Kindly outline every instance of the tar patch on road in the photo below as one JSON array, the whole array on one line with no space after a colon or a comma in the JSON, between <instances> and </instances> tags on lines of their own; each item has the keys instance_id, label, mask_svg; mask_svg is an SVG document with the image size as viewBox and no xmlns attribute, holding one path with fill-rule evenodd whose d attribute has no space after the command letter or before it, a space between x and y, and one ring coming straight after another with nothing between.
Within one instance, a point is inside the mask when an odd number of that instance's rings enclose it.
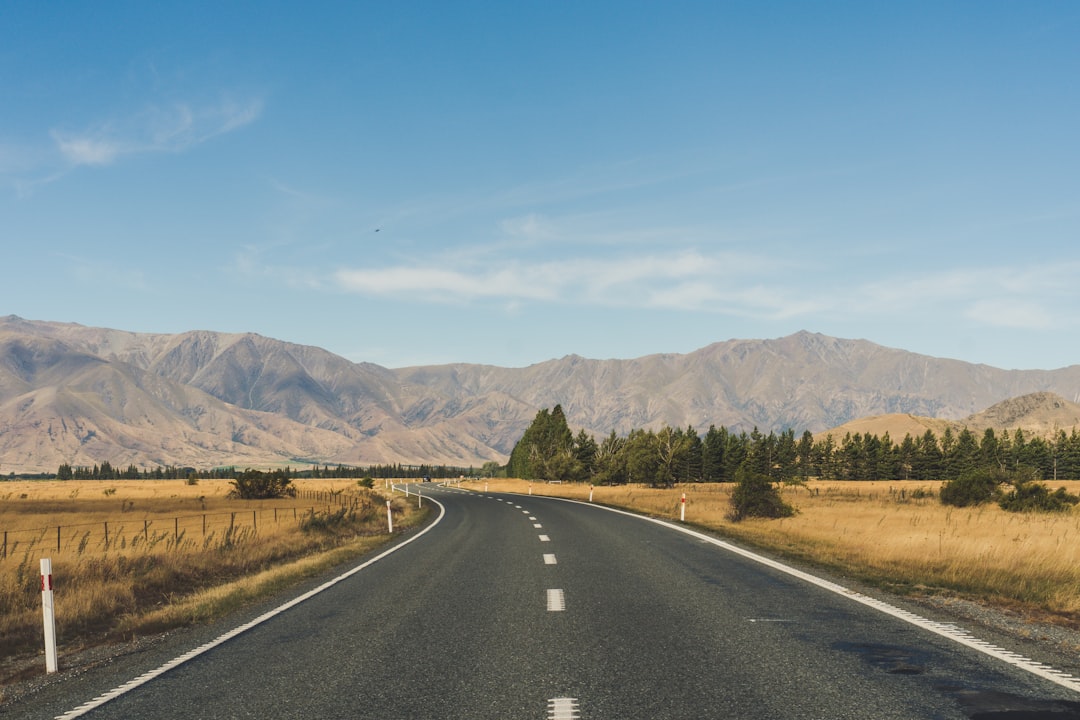
<instances>
[{"instance_id":1,"label":"tar patch on road","mask_svg":"<svg viewBox=\"0 0 1080 720\"><path fill-rule=\"evenodd\" d=\"M833 646L840 650L857 654L869 664L890 674L903 675L920 675L925 672L926 662L925 655L912 648L898 646L841 642Z\"/></svg>"},{"instance_id":2,"label":"tar patch on road","mask_svg":"<svg viewBox=\"0 0 1080 720\"><path fill-rule=\"evenodd\" d=\"M1031 698L994 690L970 687L957 683L942 683L935 686L935 690L954 699L966 715L973 720L1080 720L1080 702L1062 700ZM856 654L870 665L886 673L897 675L924 675L927 671L927 656L914 648L899 646L841 642L834 645L835 649Z\"/></svg>"},{"instance_id":3,"label":"tar patch on road","mask_svg":"<svg viewBox=\"0 0 1080 720\"><path fill-rule=\"evenodd\" d=\"M948 685L943 685L935 688L955 698L959 703L965 713L973 720L1080 720L1080 703L1062 700L1047 700L1023 697L1008 693L991 690Z\"/></svg>"}]
</instances>

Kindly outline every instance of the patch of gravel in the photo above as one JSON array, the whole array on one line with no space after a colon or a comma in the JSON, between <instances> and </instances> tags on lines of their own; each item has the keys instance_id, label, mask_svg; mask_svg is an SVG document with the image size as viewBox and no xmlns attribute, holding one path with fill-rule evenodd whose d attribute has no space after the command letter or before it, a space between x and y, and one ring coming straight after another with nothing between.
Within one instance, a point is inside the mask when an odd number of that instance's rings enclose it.
<instances>
[{"instance_id":1,"label":"patch of gravel","mask_svg":"<svg viewBox=\"0 0 1080 720\"><path fill-rule=\"evenodd\" d=\"M177 633L173 631L139 638L125 642L99 645L76 651L65 651L61 659L59 671L53 674L46 674L44 652L34 656L20 656L4 659L0 664L0 712L7 705L24 699L46 688L113 663L122 658L160 646Z\"/></svg>"}]
</instances>

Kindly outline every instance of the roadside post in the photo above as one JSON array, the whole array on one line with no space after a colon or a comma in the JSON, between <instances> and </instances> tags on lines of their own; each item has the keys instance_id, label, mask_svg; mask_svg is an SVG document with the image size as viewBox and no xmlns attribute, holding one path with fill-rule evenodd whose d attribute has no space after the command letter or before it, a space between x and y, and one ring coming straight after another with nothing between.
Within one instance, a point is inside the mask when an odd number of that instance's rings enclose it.
<instances>
[{"instance_id":1,"label":"roadside post","mask_svg":"<svg viewBox=\"0 0 1080 720\"><path fill-rule=\"evenodd\" d=\"M590 504L591 503L593 502L593 498L594 486L590 485L589 500Z\"/></svg>"},{"instance_id":2,"label":"roadside post","mask_svg":"<svg viewBox=\"0 0 1080 720\"><path fill-rule=\"evenodd\" d=\"M686 493L684 492L681 497L680 508L680 521L685 523L686 505Z\"/></svg>"},{"instance_id":3,"label":"roadside post","mask_svg":"<svg viewBox=\"0 0 1080 720\"><path fill-rule=\"evenodd\" d=\"M55 626L54 597L52 579L51 559L44 558L40 560L42 598L46 667L48 673L57 673L58 665Z\"/></svg>"},{"instance_id":4,"label":"roadside post","mask_svg":"<svg viewBox=\"0 0 1080 720\"><path fill-rule=\"evenodd\" d=\"M388 520L388 529L389 533L393 534L393 523L392 516L391 501L387 499L386 503Z\"/></svg>"}]
</instances>

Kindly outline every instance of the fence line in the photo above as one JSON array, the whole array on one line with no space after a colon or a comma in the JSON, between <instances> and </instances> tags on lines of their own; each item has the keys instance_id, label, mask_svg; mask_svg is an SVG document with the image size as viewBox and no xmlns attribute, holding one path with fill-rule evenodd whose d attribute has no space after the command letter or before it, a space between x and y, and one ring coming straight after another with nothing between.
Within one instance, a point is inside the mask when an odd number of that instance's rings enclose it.
<instances>
[{"instance_id":1,"label":"fence line","mask_svg":"<svg viewBox=\"0 0 1080 720\"><path fill-rule=\"evenodd\" d=\"M235 510L172 517L142 518L142 525L132 536L131 544L136 545L139 535L147 545L171 538L173 542L177 542L194 526L201 529L201 537L206 540L208 528L213 534L218 528L227 527L227 534L250 527L255 532L259 526L259 514L263 515L263 523L272 513L272 523L300 521L309 514L315 515L317 506L313 505ZM3 530L0 539L0 561L13 556L20 545L28 543L32 549L50 537L49 550L61 553L65 548L64 530L68 530L66 549L76 546L81 552L88 547L95 528L101 528L101 539L95 546L107 550L121 542L121 547L127 547L126 525L139 522L114 519L88 523L63 524L20 530ZM332 506L356 508L361 496L317 491L297 491L295 498L318 501L318 510L331 514ZM166 523L172 519L171 534L168 530L151 532L152 527ZM51 533L55 527L55 545L51 544Z\"/></svg>"}]
</instances>

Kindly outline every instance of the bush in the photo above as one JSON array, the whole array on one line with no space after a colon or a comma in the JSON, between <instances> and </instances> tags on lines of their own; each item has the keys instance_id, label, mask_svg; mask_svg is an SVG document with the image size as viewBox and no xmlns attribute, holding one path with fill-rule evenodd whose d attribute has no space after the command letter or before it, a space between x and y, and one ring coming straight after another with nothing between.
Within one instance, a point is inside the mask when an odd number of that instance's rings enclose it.
<instances>
[{"instance_id":1,"label":"bush","mask_svg":"<svg viewBox=\"0 0 1080 720\"><path fill-rule=\"evenodd\" d=\"M291 485L291 480L285 471L277 470L270 472L264 472L250 469L244 471L231 481L233 488L228 495L235 498L248 499L266 499L286 497L295 497L296 491Z\"/></svg>"},{"instance_id":2,"label":"bush","mask_svg":"<svg viewBox=\"0 0 1080 720\"><path fill-rule=\"evenodd\" d=\"M796 511L792 506L784 502L778 489L768 476L745 471L741 469L736 473L737 484L731 497L731 510L728 517L733 521L738 521L749 517L780 518L793 516Z\"/></svg>"},{"instance_id":3,"label":"bush","mask_svg":"<svg viewBox=\"0 0 1080 720\"><path fill-rule=\"evenodd\" d=\"M1064 512L1080 502L1080 496L1068 493L1063 486L1052 493L1044 482L1017 482L1012 490L1000 497L999 504L1004 510L1015 512Z\"/></svg>"},{"instance_id":4,"label":"bush","mask_svg":"<svg viewBox=\"0 0 1080 720\"><path fill-rule=\"evenodd\" d=\"M369 489L373 488L374 482L373 478L369 476L366 476L356 483L361 487Z\"/></svg>"},{"instance_id":5,"label":"bush","mask_svg":"<svg viewBox=\"0 0 1080 720\"><path fill-rule=\"evenodd\" d=\"M949 481L942 485L939 495L941 503L958 507L975 506L991 501L998 492L999 485L1007 481L1007 477L1000 471L986 468L967 472L954 479Z\"/></svg>"}]
</instances>

